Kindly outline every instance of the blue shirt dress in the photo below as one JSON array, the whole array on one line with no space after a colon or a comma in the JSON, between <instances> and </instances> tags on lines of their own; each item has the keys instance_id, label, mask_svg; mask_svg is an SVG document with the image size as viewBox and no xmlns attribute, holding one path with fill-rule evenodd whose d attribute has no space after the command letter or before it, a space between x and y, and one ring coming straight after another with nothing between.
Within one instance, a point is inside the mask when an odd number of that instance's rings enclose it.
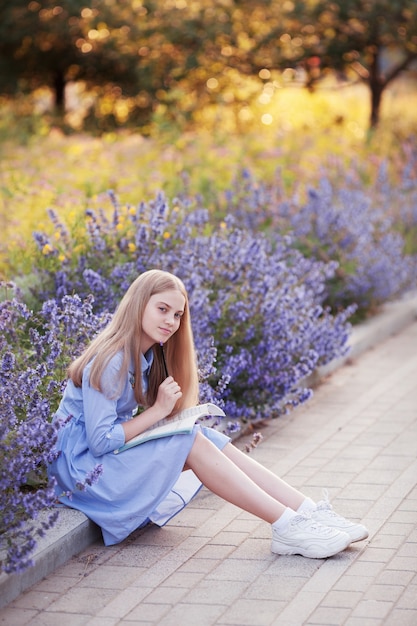
<instances>
[{"instance_id":1,"label":"blue shirt dress","mask_svg":"<svg viewBox=\"0 0 417 626\"><path fill-rule=\"evenodd\" d=\"M198 430L221 450L231 439L212 428L196 425L192 433L176 435L152 440L117 454L113 452L126 442L122 422L131 419L137 408L133 389L134 373L131 367L121 389L117 385L118 375L122 362L122 355L118 354L110 360L103 374L102 387L108 392L106 396L89 385L91 362L84 370L82 387L77 387L69 380L54 419L63 421L63 425L59 430L57 448L61 453L51 465L49 473L57 479L56 493L60 503L79 510L101 527L105 545L113 545L123 540L133 531L150 522L162 526L187 505L201 487L201 483L191 470L182 471ZM76 487L77 483L84 483L86 478L97 465L102 465L102 474L94 484L86 486L84 491ZM143 388L147 390L149 370L152 364L153 354L150 350L142 360L142 374ZM72 492L69 497L65 492Z\"/></svg>"}]
</instances>

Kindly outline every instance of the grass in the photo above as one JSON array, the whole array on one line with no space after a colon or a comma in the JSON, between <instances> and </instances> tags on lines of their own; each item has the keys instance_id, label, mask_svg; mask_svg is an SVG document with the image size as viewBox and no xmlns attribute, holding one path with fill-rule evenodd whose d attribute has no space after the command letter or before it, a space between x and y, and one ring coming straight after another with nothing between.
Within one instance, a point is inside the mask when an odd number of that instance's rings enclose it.
<instances>
[{"instance_id":1,"label":"grass","mask_svg":"<svg viewBox=\"0 0 417 626\"><path fill-rule=\"evenodd\" d=\"M267 181L280 177L284 193L290 194L316 182L324 172L335 179L352 168L365 185L374 179L381 160L387 157L393 177L404 160L403 145L417 130L417 117L414 108L409 106L410 90L404 83L397 83L385 96L380 128L372 135L367 133L367 121L369 116L368 93L364 87L324 90L314 94L300 89L282 89L262 98L249 109L237 112L232 107L203 110L198 116L194 132L180 132L174 127L161 129L155 126L150 138L131 131L109 133L99 138L79 133L66 135L57 127L50 127L42 117L34 119L28 115L18 120L4 101L0 121L0 273L7 278L18 269L18 258L28 246L34 229L52 230L45 213L51 206L71 220L87 207L107 206L105 195L110 188L117 193L122 203L136 203L149 199L162 189L170 199L187 188L191 194L201 194L209 207L218 207L223 193L243 167L249 168L256 178Z\"/></svg>"}]
</instances>

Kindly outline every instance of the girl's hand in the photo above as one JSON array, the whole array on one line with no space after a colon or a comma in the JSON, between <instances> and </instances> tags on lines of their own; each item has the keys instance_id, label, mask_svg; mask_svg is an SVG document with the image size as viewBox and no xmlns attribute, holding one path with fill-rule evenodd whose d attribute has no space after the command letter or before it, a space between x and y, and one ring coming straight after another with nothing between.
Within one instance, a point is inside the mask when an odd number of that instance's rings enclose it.
<instances>
[{"instance_id":1,"label":"girl's hand","mask_svg":"<svg viewBox=\"0 0 417 626\"><path fill-rule=\"evenodd\" d=\"M159 387L155 406L166 416L172 412L176 403L182 396L181 388L172 376L168 376L161 384Z\"/></svg>"},{"instance_id":2,"label":"girl's hand","mask_svg":"<svg viewBox=\"0 0 417 626\"><path fill-rule=\"evenodd\" d=\"M133 418L122 423L126 442L147 429L160 420L168 416L174 408L176 403L182 396L181 388L171 375L163 381L159 387L156 401L152 406Z\"/></svg>"}]
</instances>

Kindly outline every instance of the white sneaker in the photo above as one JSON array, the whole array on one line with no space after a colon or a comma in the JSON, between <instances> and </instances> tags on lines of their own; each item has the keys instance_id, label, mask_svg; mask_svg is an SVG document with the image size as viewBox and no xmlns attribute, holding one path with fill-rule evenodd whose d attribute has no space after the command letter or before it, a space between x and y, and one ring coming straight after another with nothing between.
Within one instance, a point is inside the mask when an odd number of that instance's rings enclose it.
<instances>
[{"instance_id":1,"label":"white sneaker","mask_svg":"<svg viewBox=\"0 0 417 626\"><path fill-rule=\"evenodd\" d=\"M345 532L350 536L351 542L361 541L369 536L369 533L366 527L361 524L350 521L335 512L327 498L317 503L317 507L310 513L313 520L325 526Z\"/></svg>"},{"instance_id":2,"label":"white sneaker","mask_svg":"<svg viewBox=\"0 0 417 626\"><path fill-rule=\"evenodd\" d=\"M310 558L316 558L320 559L329 557L347 548L351 541L350 537L347 533L323 525L303 515L296 515L290 521L285 531L279 531L273 526L272 552L281 555L289 555L298 554Z\"/></svg>"}]
</instances>

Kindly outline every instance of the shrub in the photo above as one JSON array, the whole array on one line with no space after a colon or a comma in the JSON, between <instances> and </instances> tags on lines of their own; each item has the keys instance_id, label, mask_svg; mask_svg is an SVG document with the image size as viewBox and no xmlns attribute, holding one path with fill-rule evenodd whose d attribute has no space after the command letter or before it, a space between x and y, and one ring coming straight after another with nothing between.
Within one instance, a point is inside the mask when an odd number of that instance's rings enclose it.
<instances>
[{"instance_id":1,"label":"shrub","mask_svg":"<svg viewBox=\"0 0 417 626\"><path fill-rule=\"evenodd\" d=\"M26 489L33 473L45 480L45 468L51 457L55 433L48 421L62 394L66 366L105 323L129 284L140 273L154 266L177 273L184 281L189 292L201 378L201 401L212 401L224 406L228 420L219 426L225 433L238 429L241 421L264 419L278 415L308 398L312 391L303 387L303 380L317 364L326 362L344 351L348 333L347 319L351 310L332 316L321 304L325 282L334 272L334 265L307 259L293 247L290 238L277 237L272 241L264 235L238 229L231 218L215 228L208 222L208 211L179 200L170 208L162 195L149 204L140 204L136 209L119 207L115 197L111 196L114 208L112 220L87 210L85 227L81 237L78 225L76 241L54 212L50 212L59 236L54 243L41 233L34 235L38 245L39 263L35 261L35 271L25 285L31 285L30 298L39 305L34 313L18 298L6 299L1 306L1 357L2 393L0 400L5 416L1 440L3 476L0 498L3 540L10 548L2 566L7 572L21 568L30 562L27 557L34 545L34 526L27 523L54 500L53 485L46 482L30 495L31 507L27 501ZM11 466L20 468L14 475L7 471ZM77 245L81 254L71 254ZM52 516L45 526L54 522Z\"/></svg>"},{"instance_id":2,"label":"shrub","mask_svg":"<svg viewBox=\"0 0 417 626\"><path fill-rule=\"evenodd\" d=\"M55 501L54 482L47 478L46 470L53 457L58 428L50 422L51 413L56 406L64 385L65 367L69 360L77 355L85 344L108 319L93 314L91 297L83 302L76 296L64 298L61 307L54 301L45 302L40 312L34 313L20 300L17 293L11 298L7 298L8 292L13 289L13 285L2 285L6 290L6 298L0 305L0 409L2 417L0 433L0 567L5 572L20 571L32 563L30 557L36 542L35 537L41 535L57 520L57 510L52 508L49 514L41 520L37 519L40 511L53 507ZM93 474L97 473L97 468L92 468Z\"/></svg>"},{"instance_id":3,"label":"shrub","mask_svg":"<svg viewBox=\"0 0 417 626\"><path fill-rule=\"evenodd\" d=\"M305 258L295 247L290 237L268 237L263 234L238 228L231 216L216 226L209 218L208 211L189 199L176 199L170 207L162 194L148 204L142 203L135 207L121 207L112 193L113 212L110 220L104 212L87 211L82 250L78 257L71 252L80 242L73 240L65 225L51 212L56 231L63 234L56 244L43 233L35 234L42 262L35 263L37 276L33 296L40 301L53 297L59 300L67 293L77 293L82 299L93 293L95 311L113 311L128 286L138 274L155 266L179 274L188 288L202 380L201 393L204 400L224 404L229 417L248 420L279 414L310 396L299 384L317 365L338 356L345 348L348 332L346 321L353 309L333 316L322 305L326 283L334 274L336 265Z\"/></svg>"},{"instance_id":4,"label":"shrub","mask_svg":"<svg viewBox=\"0 0 417 626\"><path fill-rule=\"evenodd\" d=\"M240 223L255 231L266 230L273 238L275 232L292 232L295 247L308 257L327 262L333 261L337 263L337 271L327 280L324 301L335 312L353 303L357 306L356 321L374 313L383 303L401 296L417 286L417 215L416 211L417 181L416 173L410 163L404 168L401 183L388 181L386 167L381 167L379 176L374 185L366 189L356 178L350 178L349 172L344 181L339 181L337 189L325 176L320 180L315 188L308 188L304 193L289 199L282 194L280 183L265 185L254 180L246 170L235 183L234 189L226 195L227 209L233 211Z\"/></svg>"}]
</instances>

